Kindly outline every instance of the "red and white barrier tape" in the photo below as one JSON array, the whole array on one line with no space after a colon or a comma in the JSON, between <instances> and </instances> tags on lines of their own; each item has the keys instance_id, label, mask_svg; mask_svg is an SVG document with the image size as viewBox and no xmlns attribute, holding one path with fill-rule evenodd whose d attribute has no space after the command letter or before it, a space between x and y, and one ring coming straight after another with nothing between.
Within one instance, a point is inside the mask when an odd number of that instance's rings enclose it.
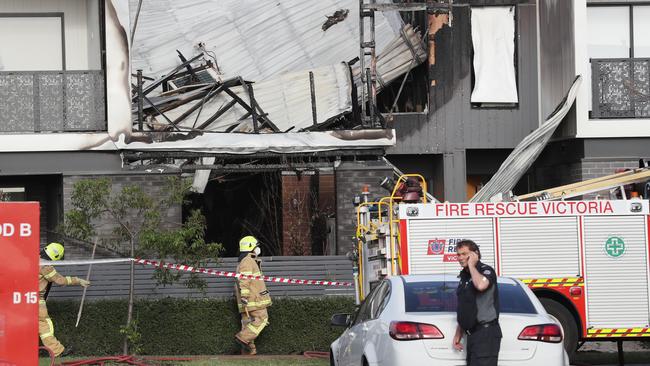
<instances>
[{"instance_id":1,"label":"red and white barrier tape","mask_svg":"<svg viewBox=\"0 0 650 366\"><path fill-rule=\"evenodd\" d=\"M298 279L274 277L265 276L245 275L240 273L221 271L216 270L169 263L163 263L155 261L137 258L134 259L135 263L148 265L181 271L201 273L218 276L237 278L245 278L258 280L262 280L266 282L285 283L289 284L310 285L333 286L352 286L352 283L348 282L327 281Z\"/></svg>"}]
</instances>

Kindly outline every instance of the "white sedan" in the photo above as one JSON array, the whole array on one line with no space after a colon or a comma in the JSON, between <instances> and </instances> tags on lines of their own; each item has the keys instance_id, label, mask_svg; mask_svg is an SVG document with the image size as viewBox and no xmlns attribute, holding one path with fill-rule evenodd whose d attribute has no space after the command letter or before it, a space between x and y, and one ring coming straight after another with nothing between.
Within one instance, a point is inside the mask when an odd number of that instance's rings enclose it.
<instances>
[{"instance_id":1,"label":"white sedan","mask_svg":"<svg viewBox=\"0 0 650 366\"><path fill-rule=\"evenodd\" d=\"M466 352L455 350L452 343L456 328L456 290L458 283L457 277L449 275L411 275L386 278L374 288L354 314L335 314L332 318L332 325L339 325L347 327L341 336L331 344L330 363L334 366L437 366L466 365ZM498 362L499 366L569 366L569 361L562 344L563 336L562 330L557 320L549 315L531 291L519 281L511 278L499 277L497 281L500 301L500 315L499 320L503 335Z\"/></svg>"}]
</instances>

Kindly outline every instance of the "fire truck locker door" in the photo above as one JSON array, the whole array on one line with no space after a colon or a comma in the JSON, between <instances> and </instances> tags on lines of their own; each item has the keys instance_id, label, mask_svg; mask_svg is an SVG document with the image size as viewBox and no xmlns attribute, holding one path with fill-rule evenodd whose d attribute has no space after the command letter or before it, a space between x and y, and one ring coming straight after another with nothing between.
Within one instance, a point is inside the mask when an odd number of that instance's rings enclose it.
<instances>
[{"instance_id":1,"label":"fire truck locker door","mask_svg":"<svg viewBox=\"0 0 650 366\"><path fill-rule=\"evenodd\" d=\"M575 277L580 271L578 221L576 216L532 217L504 217L499 220L499 244L501 255L501 275L523 278Z\"/></svg>"},{"instance_id":2,"label":"fire truck locker door","mask_svg":"<svg viewBox=\"0 0 650 366\"><path fill-rule=\"evenodd\" d=\"M0 365L38 365L38 317L39 219L40 209L38 203L26 202L6 203L0 202L0 249L3 253L0 257L0 278L2 282L0 289Z\"/></svg>"},{"instance_id":3,"label":"fire truck locker door","mask_svg":"<svg viewBox=\"0 0 650 366\"><path fill-rule=\"evenodd\" d=\"M588 328L625 328L648 327L650 321L649 316L648 277L646 222L644 216L590 216L584 218L585 256L585 281L587 297L587 318Z\"/></svg>"},{"instance_id":4,"label":"fire truck locker door","mask_svg":"<svg viewBox=\"0 0 650 366\"><path fill-rule=\"evenodd\" d=\"M493 266L495 261L494 248L494 218L438 218L436 219L409 219L407 228L408 234L409 274L435 274L448 273L457 274L460 269L455 253L455 243L462 239L471 239L479 245L483 262Z\"/></svg>"}]
</instances>

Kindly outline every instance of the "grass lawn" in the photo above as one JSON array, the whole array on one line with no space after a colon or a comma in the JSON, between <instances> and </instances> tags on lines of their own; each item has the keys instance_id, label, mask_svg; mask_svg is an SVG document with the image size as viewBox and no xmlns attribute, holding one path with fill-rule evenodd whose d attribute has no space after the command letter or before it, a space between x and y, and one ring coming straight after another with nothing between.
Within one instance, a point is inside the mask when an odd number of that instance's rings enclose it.
<instances>
[{"instance_id":1,"label":"grass lawn","mask_svg":"<svg viewBox=\"0 0 650 366\"><path fill-rule=\"evenodd\" d=\"M272 356L264 355L262 356L197 356L195 361L171 361L167 362L157 361L147 361L152 365L172 365L195 366L289 366L325 366L329 365L329 360L325 359L320 359L308 358L301 356ZM90 357L79 358L75 357L68 357L61 359L57 359L57 366L62 362L89 359ZM50 366L50 360L46 358L39 358L39 366ZM106 365L124 365L115 363L106 363ZM185 356L173 356L180 358L185 358ZM193 358L191 355L186 358Z\"/></svg>"}]
</instances>

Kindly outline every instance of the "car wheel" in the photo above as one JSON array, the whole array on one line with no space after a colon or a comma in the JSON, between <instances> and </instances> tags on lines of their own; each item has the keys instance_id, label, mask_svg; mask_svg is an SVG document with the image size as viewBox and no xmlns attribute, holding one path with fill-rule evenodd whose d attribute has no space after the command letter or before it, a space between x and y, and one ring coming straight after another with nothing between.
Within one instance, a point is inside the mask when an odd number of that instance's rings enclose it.
<instances>
[{"instance_id":1,"label":"car wheel","mask_svg":"<svg viewBox=\"0 0 650 366\"><path fill-rule=\"evenodd\" d=\"M333 352L330 348L329 352L330 366L336 366L335 364Z\"/></svg>"},{"instance_id":2,"label":"car wheel","mask_svg":"<svg viewBox=\"0 0 650 366\"><path fill-rule=\"evenodd\" d=\"M562 327L564 332L564 347L571 360L572 360L577 349L578 337L578 328L575 319L569 310L562 304L554 300L546 298L541 298L540 300L547 312L558 320Z\"/></svg>"}]
</instances>

